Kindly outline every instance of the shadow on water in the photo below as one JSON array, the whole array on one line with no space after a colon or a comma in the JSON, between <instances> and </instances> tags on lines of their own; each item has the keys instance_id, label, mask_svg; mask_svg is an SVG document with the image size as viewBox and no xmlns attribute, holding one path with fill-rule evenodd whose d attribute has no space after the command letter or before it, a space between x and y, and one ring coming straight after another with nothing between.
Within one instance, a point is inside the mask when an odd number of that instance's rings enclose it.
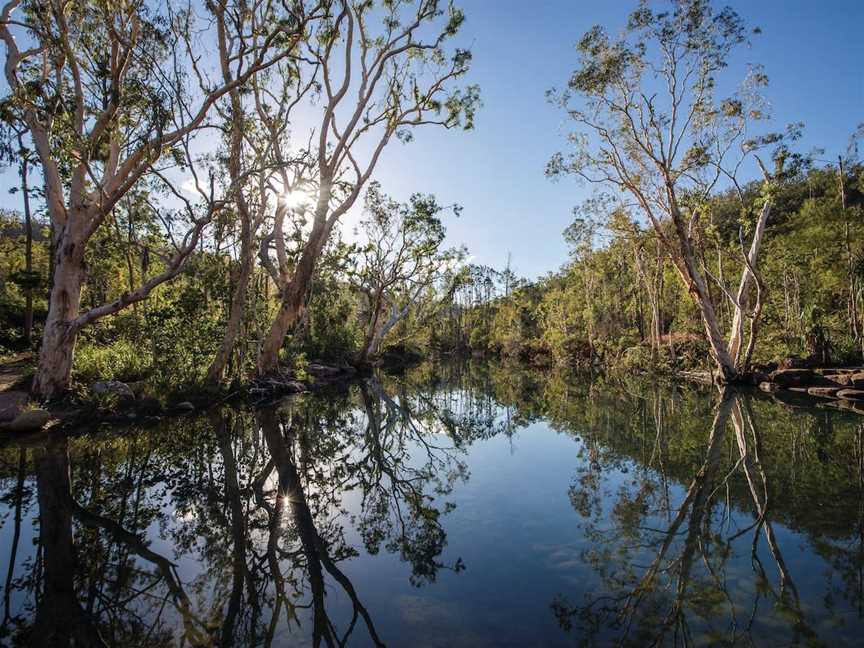
<instances>
[{"instance_id":1,"label":"shadow on water","mask_svg":"<svg viewBox=\"0 0 864 648\"><path fill-rule=\"evenodd\" d=\"M0 546L4 554L1 645L63 646L704 645L824 645L848 641L864 631L864 425L851 415L815 410L793 410L743 394L708 395L638 384L613 386L478 364L471 367L421 368L403 378L370 378L345 394L295 398L258 411L222 409L129 434L99 433L0 450Z\"/></svg>"}]
</instances>

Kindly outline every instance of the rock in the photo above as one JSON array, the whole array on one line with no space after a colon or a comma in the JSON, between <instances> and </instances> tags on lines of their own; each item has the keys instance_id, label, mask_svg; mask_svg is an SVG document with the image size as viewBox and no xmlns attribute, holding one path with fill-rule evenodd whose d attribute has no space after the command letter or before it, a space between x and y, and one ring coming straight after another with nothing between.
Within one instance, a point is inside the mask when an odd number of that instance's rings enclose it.
<instances>
[{"instance_id":1,"label":"rock","mask_svg":"<svg viewBox=\"0 0 864 648\"><path fill-rule=\"evenodd\" d=\"M760 390L769 393L773 393L778 391L779 387L776 383L768 382L761 382L759 385Z\"/></svg>"},{"instance_id":2,"label":"rock","mask_svg":"<svg viewBox=\"0 0 864 648\"><path fill-rule=\"evenodd\" d=\"M811 387L806 391L811 395L821 397L833 398L841 389L840 387Z\"/></svg>"},{"instance_id":3,"label":"rock","mask_svg":"<svg viewBox=\"0 0 864 648\"><path fill-rule=\"evenodd\" d=\"M779 369L771 374L771 379L781 387L789 388L794 387L799 387L812 383L817 379L817 375L811 369L789 368Z\"/></svg>"},{"instance_id":4,"label":"rock","mask_svg":"<svg viewBox=\"0 0 864 648\"><path fill-rule=\"evenodd\" d=\"M292 393L299 393L307 391L307 387L304 383L297 381L288 381L285 385L285 390Z\"/></svg>"},{"instance_id":5,"label":"rock","mask_svg":"<svg viewBox=\"0 0 864 648\"><path fill-rule=\"evenodd\" d=\"M850 384L856 388L864 388L864 372L857 372L859 373L847 374L846 375L848 378L849 382L845 384Z\"/></svg>"},{"instance_id":6,"label":"rock","mask_svg":"<svg viewBox=\"0 0 864 648\"><path fill-rule=\"evenodd\" d=\"M306 368L308 372L316 376L323 376L327 377L336 376L342 373L342 370L336 367L328 366L315 363L310 363Z\"/></svg>"},{"instance_id":7,"label":"rock","mask_svg":"<svg viewBox=\"0 0 864 648\"><path fill-rule=\"evenodd\" d=\"M110 381L98 381L91 386L92 393L97 394L114 394L122 398L134 399L135 395L131 388L125 383L118 381L108 380Z\"/></svg>"},{"instance_id":8,"label":"rock","mask_svg":"<svg viewBox=\"0 0 864 648\"><path fill-rule=\"evenodd\" d=\"M841 410L854 412L860 414L864 414L864 401L842 400L838 400L831 402Z\"/></svg>"},{"instance_id":9,"label":"rock","mask_svg":"<svg viewBox=\"0 0 864 648\"><path fill-rule=\"evenodd\" d=\"M22 410L29 400L29 396L26 392L20 391L7 391L5 392L0 392L0 422L13 420Z\"/></svg>"},{"instance_id":10,"label":"rock","mask_svg":"<svg viewBox=\"0 0 864 648\"><path fill-rule=\"evenodd\" d=\"M177 403L174 407L175 411L182 412L191 412L195 410L195 406L191 402L183 401L184 402Z\"/></svg>"},{"instance_id":11,"label":"rock","mask_svg":"<svg viewBox=\"0 0 864 648\"><path fill-rule=\"evenodd\" d=\"M801 369L811 367L813 363L810 359L804 359L799 357L791 356L782 360L779 364L779 370Z\"/></svg>"},{"instance_id":12,"label":"rock","mask_svg":"<svg viewBox=\"0 0 864 648\"><path fill-rule=\"evenodd\" d=\"M864 390L858 389L840 389L836 394L837 398L845 400L854 401L864 401Z\"/></svg>"},{"instance_id":13,"label":"rock","mask_svg":"<svg viewBox=\"0 0 864 648\"><path fill-rule=\"evenodd\" d=\"M21 413L10 422L5 425L4 430L19 433L38 431L45 427L52 416L47 411L40 409L33 409Z\"/></svg>"},{"instance_id":14,"label":"rock","mask_svg":"<svg viewBox=\"0 0 864 648\"><path fill-rule=\"evenodd\" d=\"M825 378L841 386L852 386L852 375L847 373L843 373L841 374L826 374Z\"/></svg>"}]
</instances>

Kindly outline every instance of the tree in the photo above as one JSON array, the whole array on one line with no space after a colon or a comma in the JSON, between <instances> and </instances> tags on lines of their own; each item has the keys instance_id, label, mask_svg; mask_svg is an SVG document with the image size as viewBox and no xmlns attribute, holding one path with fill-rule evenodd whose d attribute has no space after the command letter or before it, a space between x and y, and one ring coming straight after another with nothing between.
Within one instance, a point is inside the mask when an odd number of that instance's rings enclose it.
<instances>
[{"instance_id":1,"label":"tree","mask_svg":"<svg viewBox=\"0 0 864 648\"><path fill-rule=\"evenodd\" d=\"M365 199L366 218L359 224L367 243L361 248L361 266L358 273L358 288L367 298L367 311L366 332L358 360L362 363L378 352L384 339L397 324L406 317L423 292L431 288L446 270L465 257L463 249L440 250L445 237L445 229L438 216L447 208L439 204L433 196L413 194L408 203L401 204L384 194L377 182L373 182L367 191ZM462 209L453 205L452 210L458 214ZM390 312L382 322L385 311Z\"/></svg>"},{"instance_id":2,"label":"tree","mask_svg":"<svg viewBox=\"0 0 864 648\"><path fill-rule=\"evenodd\" d=\"M154 171L154 165L167 154L176 157L205 126L214 103L256 73L290 54L292 41L302 33L303 3L293 3L287 20L277 22L254 50L242 53L247 63L241 76L228 82L212 84L199 98L190 93L185 79L191 74L203 75L199 58L186 35L193 33L191 10L175 12L170 3L147 5L138 2L102 3L89 1L72 4L53 1L32 5L10 0L0 9L0 37L6 49L5 73L13 101L20 110L42 167L46 206L54 231L53 283L39 361L33 385L34 393L47 398L63 392L69 385L76 337L84 327L147 297L153 289L178 275L194 249L214 212L212 199L207 210L188 204L183 225L174 221L168 229L182 229L178 243L163 269L115 300L81 311L81 293L87 274L84 258L92 240L123 196ZM212 193L204 183L198 187L202 194ZM225 0L214 6L228 6Z\"/></svg>"},{"instance_id":3,"label":"tree","mask_svg":"<svg viewBox=\"0 0 864 648\"><path fill-rule=\"evenodd\" d=\"M250 77L248 85L238 85L234 82L245 77L248 64L243 52L256 50L273 27L273 2L258 0L240 11L231 11L225 4L214 7L222 84L231 85L226 106L216 105L225 123L227 143L222 162L227 174L232 201L240 227L239 238L240 245L228 316L221 345L207 372L207 383L214 384L221 380L236 344L245 313L248 287L254 271L258 233L268 213L269 182L275 175L274 169L284 162L279 145L289 122L290 111L315 85L315 75L306 83L300 76L300 65L293 53L266 70L257 72ZM319 3L292 19L308 26L323 16L326 3ZM296 26L292 33L299 36L302 30ZM288 49L297 43L286 43Z\"/></svg>"},{"instance_id":4,"label":"tree","mask_svg":"<svg viewBox=\"0 0 864 648\"><path fill-rule=\"evenodd\" d=\"M698 256L693 237L711 192L724 181L737 187L737 174L746 160L762 147L783 142L784 134L751 135L752 124L768 117L758 91L768 83L765 73L753 67L740 90L725 100L716 99L718 76L723 72L734 49L746 43L747 33L741 17L730 8L715 10L709 0L673 0L669 11L654 13L644 1L630 17L624 37L612 41L603 28L595 26L579 41L580 64L563 92L551 92L549 97L566 111L579 130L569 137L577 152L553 157L547 171L553 177L571 173L588 181L614 187L634 202L651 224L700 314L719 382L733 381L744 368L741 354L744 317L754 316L745 300L757 276L756 266L771 206L770 187L775 179L763 168L766 188L755 220L749 252L742 251L742 271L737 293L716 280ZM708 281L714 281L733 304L734 318L728 341L723 336ZM785 135L794 139L799 127L792 127ZM778 150L781 158L788 153L781 146Z\"/></svg>"},{"instance_id":5,"label":"tree","mask_svg":"<svg viewBox=\"0 0 864 648\"><path fill-rule=\"evenodd\" d=\"M322 118L313 133L316 145L308 172L295 174L294 182L282 184L283 202L307 195L312 221L295 262L289 266L287 258L280 259L280 304L258 354L257 374L266 374L277 368L279 351L288 332L301 317L307 292L319 257L336 223L354 204L375 169L382 152L394 137L406 143L412 139L412 129L426 125L471 129L479 98L477 87L451 88L452 84L467 73L471 58L470 51L456 48L448 55L444 45L458 32L465 15L451 4L443 10L441 0L421 0L416 3L389 2L355 4L342 0L334 3L335 13L321 24L315 36L305 40L305 54L321 77L323 105ZM272 234L277 251L285 247L278 217ZM380 18L380 30L374 30L369 22ZM305 220L305 208L297 215Z\"/></svg>"}]
</instances>

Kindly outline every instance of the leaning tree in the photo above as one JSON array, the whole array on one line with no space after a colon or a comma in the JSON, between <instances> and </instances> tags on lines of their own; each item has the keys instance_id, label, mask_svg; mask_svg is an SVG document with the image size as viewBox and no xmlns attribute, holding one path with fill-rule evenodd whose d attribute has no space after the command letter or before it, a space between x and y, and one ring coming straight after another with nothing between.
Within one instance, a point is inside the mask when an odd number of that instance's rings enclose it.
<instances>
[{"instance_id":1,"label":"leaning tree","mask_svg":"<svg viewBox=\"0 0 864 648\"><path fill-rule=\"evenodd\" d=\"M782 141L797 136L798 125L783 133L753 134L753 125L770 117L760 94L768 79L759 67L752 67L740 87L725 98L718 96L726 80L722 77L734 52L747 43L749 33L739 15L730 8L715 9L711 0L668 0L669 10L655 13L644 0L631 15L623 35L615 40L597 25L585 34L578 44L579 65L562 91L550 91L550 100L562 107L577 129L568 138L575 152L555 155L546 170L552 178L570 173L590 182L618 189L629 207L638 209L650 224L699 311L719 382L732 382L745 370L754 344L762 297L757 262L772 204L772 190L778 178L774 169L769 174L757 156L758 149L776 144L775 158L781 165L788 153ZM741 274L737 289L724 285L699 258L695 236L708 208L708 198L717 188L738 187L738 176L754 158L766 179L757 203L742 204L743 224L753 231L748 251L740 240ZM709 283L732 303L733 313L731 332L724 337ZM744 350L744 321L751 320L749 340Z\"/></svg>"},{"instance_id":2,"label":"leaning tree","mask_svg":"<svg viewBox=\"0 0 864 648\"><path fill-rule=\"evenodd\" d=\"M299 154L297 145L273 147L284 154L278 164L292 171L281 175L273 229L259 256L280 289L280 303L259 351L256 370L259 375L275 371L285 337L301 317L316 266L336 224L355 203L374 171L383 151L393 140L410 141L414 129L423 126L471 129L479 99L477 87L457 88L453 85L468 72L471 56L468 50L447 47L464 22L464 14L451 4L439 0L360 2L333 0L332 13L304 42L302 57L310 66L302 77L320 79L320 117L313 126L306 148L308 157ZM301 224L302 238L293 255L286 254L285 218L292 217ZM294 132L295 141L304 141ZM297 198L305 196L307 204Z\"/></svg>"},{"instance_id":3,"label":"leaning tree","mask_svg":"<svg viewBox=\"0 0 864 648\"><path fill-rule=\"evenodd\" d=\"M433 287L438 280L461 263L467 254L463 248L441 249L447 232L440 218L443 212L451 210L458 215L462 210L457 204L449 207L441 204L431 195L413 194L408 203L400 203L382 192L379 183L373 181L367 190L364 202L364 217L358 227L364 239L359 251L360 263L358 268L356 285L360 293L365 296L367 314L363 344L357 359L361 364L378 353L388 334L415 309L422 294Z\"/></svg>"}]
</instances>

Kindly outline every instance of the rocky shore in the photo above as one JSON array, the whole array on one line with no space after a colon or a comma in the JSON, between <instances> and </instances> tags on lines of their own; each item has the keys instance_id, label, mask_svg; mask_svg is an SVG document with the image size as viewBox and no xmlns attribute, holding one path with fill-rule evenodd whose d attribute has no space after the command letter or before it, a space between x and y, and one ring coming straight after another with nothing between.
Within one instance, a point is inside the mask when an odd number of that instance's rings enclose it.
<instances>
[{"instance_id":1,"label":"rocky shore","mask_svg":"<svg viewBox=\"0 0 864 648\"><path fill-rule=\"evenodd\" d=\"M789 403L799 402L803 398L819 401L823 404L864 414L864 367L838 368L780 368L770 373L757 376L759 389L774 396L779 400Z\"/></svg>"}]
</instances>

